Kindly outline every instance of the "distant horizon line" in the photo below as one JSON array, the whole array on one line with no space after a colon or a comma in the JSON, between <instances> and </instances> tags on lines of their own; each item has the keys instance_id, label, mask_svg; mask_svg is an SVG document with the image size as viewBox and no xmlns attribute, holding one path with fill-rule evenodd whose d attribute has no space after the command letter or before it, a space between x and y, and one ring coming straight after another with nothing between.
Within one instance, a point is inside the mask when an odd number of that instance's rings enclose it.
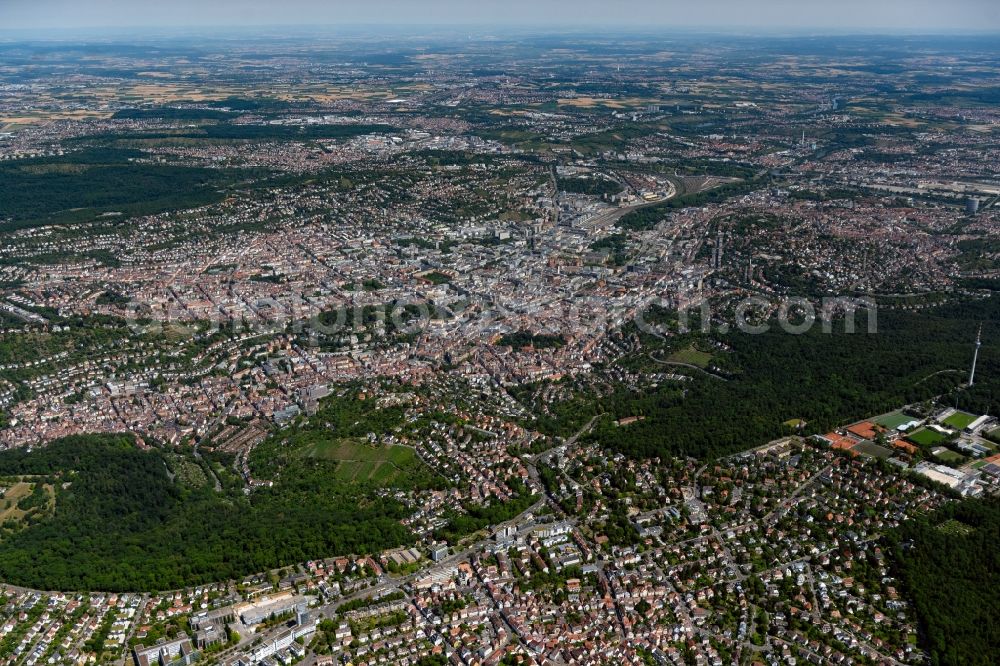
<instances>
[{"instance_id":1,"label":"distant horizon line","mask_svg":"<svg viewBox=\"0 0 1000 666\"><path fill-rule=\"evenodd\" d=\"M967 28L895 28L887 26L876 26L868 28L850 27L810 26L710 26L624 23L586 24L513 23L509 24L457 23L396 24L359 22L344 22L323 24L185 24L155 26L151 24L59 27L0 27L0 36L50 35L62 38L75 35L96 35L112 36L122 33L145 35L222 33L226 32L253 33L263 36L283 32L299 34L336 30L355 32L361 30L380 31L396 33L407 32L417 35L431 31L457 32L471 30L479 34L527 33L544 34L587 34L597 31L608 33L655 34L686 34L755 37L880 37L983 37L1000 35L1000 28L977 29Z\"/></svg>"}]
</instances>

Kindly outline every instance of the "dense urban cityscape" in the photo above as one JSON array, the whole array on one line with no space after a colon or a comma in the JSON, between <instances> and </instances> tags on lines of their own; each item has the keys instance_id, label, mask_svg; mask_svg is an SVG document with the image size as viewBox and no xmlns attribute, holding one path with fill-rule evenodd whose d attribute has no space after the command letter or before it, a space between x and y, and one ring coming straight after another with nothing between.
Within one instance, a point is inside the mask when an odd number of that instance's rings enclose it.
<instances>
[{"instance_id":1,"label":"dense urban cityscape","mask_svg":"<svg viewBox=\"0 0 1000 666\"><path fill-rule=\"evenodd\" d=\"M0 45L0 664L411 664L993 664L998 658L1000 535L1000 54L995 36L744 36L675 32L297 31L288 34L142 35L50 40L8 34Z\"/></svg>"}]
</instances>

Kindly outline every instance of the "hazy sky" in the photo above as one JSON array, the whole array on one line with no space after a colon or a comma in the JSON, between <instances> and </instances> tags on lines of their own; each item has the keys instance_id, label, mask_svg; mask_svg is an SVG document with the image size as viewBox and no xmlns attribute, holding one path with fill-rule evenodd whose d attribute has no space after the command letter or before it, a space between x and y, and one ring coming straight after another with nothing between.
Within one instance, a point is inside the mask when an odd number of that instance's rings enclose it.
<instances>
[{"instance_id":1,"label":"hazy sky","mask_svg":"<svg viewBox=\"0 0 1000 666\"><path fill-rule=\"evenodd\" d=\"M379 24L406 25L484 24L560 26L615 25L716 28L773 29L796 28L842 30L846 29L938 32L943 31L1000 31L1000 0L361 0L0 0L0 29L51 29L146 26L155 27L210 26Z\"/></svg>"}]
</instances>

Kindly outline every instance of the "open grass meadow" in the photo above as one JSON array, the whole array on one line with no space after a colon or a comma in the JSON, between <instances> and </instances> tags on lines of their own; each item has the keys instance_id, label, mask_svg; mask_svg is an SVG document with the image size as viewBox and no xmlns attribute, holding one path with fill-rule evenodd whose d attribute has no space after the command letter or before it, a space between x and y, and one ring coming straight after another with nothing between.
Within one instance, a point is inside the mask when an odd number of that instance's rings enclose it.
<instances>
[{"instance_id":1,"label":"open grass meadow","mask_svg":"<svg viewBox=\"0 0 1000 666\"><path fill-rule=\"evenodd\" d=\"M424 465L417 457L414 449L403 446L375 447L355 439L346 438L320 441L309 445L301 450L301 456L337 462L335 477L339 480L347 482L371 482L381 485L389 484L398 479L403 474L420 468Z\"/></svg>"},{"instance_id":2,"label":"open grass meadow","mask_svg":"<svg viewBox=\"0 0 1000 666\"><path fill-rule=\"evenodd\" d=\"M673 363L682 363L695 366L703 369L708 367L713 358L713 354L697 349L693 344L678 350L670 354L666 360Z\"/></svg>"}]
</instances>

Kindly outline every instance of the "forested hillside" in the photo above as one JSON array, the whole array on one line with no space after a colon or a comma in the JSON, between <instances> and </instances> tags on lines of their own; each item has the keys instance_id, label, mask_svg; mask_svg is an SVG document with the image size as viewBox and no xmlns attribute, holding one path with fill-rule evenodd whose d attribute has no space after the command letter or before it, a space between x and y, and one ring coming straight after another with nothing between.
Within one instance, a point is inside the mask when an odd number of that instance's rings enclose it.
<instances>
[{"instance_id":1,"label":"forested hillside","mask_svg":"<svg viewBox=\"0 0 1000 666\"><path fill-rule=\"evenodd\" d=\"M375 552L410 541L411 534L398 522L405 512L395 501L377 498L361 484L345 484L330 473L335 463L319 460L304 460L276 486L255 491L249 498L236 488L216 492L210 483L192 488L169 476L165 452L139 450L128 436L82 436L65 438L35 451L15 450L0 453L0 475L33 474L51 481L58 488L54 516L0 540L0 580L37 589L166 590L206 581L234 578L295 562L337 554Z\"/></svg>"},{"instance_id":2,"label":"forested hillside","mask_svg":"<svg viewBox=\"0 0 1000 666\"><path fill-rule=\"evenodd\" d=\"M922 646L929 650L932 664L943 666L971 666L995 664L1000 650L1000 589L995 582L1000 567L1000 500L971 500L947 506L939 512L906 522L891 537L891 547L897 569L913 602L920 626Z\"/></svg>"},{"instance_id":3,"label":"forested hillside","mask_svg":"<svg viewBox=\"0 0 1000 666\"><path fill-rule=\"evenodd\" d=\"M721 366L717 378L695 372L690 383L665 382L656 391L636 393L626 387L597 397L583 392L574 399L551 409L557 418L541 418L539 426L556 434L568 434L595 415L606 414L590 437L611 448L639 457L677 454L699 456L723 455L759 445L788 431L784 423L791 419L806 419L808 432L822 432L848 421L889 411L904 404L944 394L946 402L977 413L1000 413L1000 298L995 297L916 312L881 309L877 319L877 332L867 333L865 314L858 314L856 333L845 333L842 322L826 334L818 324L806 335L791 335L773 324L770 331L756 336L740 332L708 335L728 350L717 353L714 362ZM627 362L644 373L686 371L676 366L659 364L649 357L664 358L673 347L661 348L662 342L648 335L641 352ZM984 323L977 384L972 390L955 390L967 380L978 323ZM631 416L646 417L624 428L615 425L614 420ZM667 345L678 346L676 339L668 339Z\"/></svg>"}]
</instances>

